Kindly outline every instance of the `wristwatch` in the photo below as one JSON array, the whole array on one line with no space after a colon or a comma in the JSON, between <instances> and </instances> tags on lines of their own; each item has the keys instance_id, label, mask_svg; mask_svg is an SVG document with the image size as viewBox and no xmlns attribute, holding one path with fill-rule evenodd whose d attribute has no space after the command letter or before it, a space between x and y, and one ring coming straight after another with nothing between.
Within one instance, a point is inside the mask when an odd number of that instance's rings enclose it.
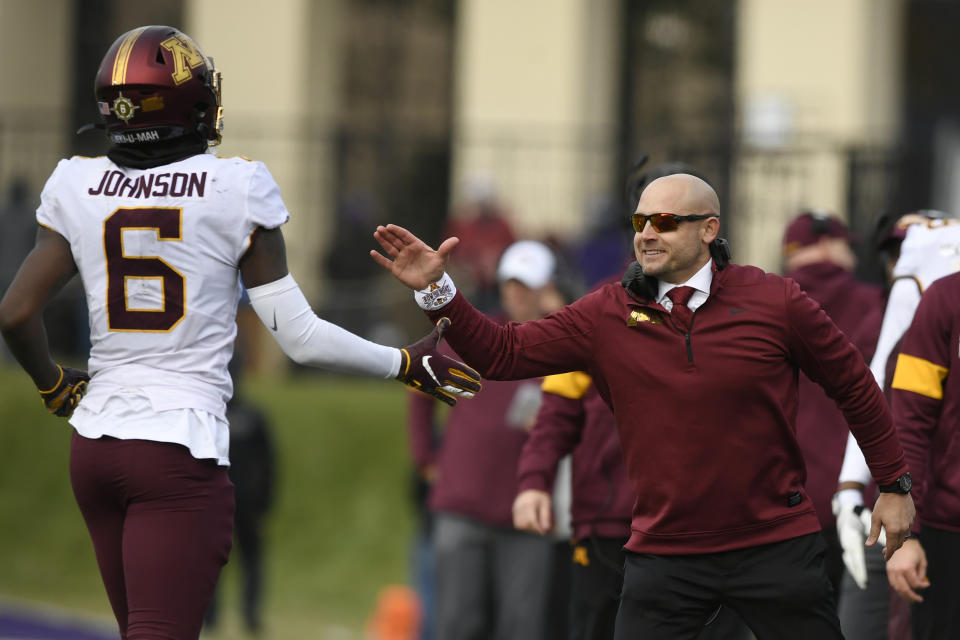
<instances>
[{"instance_id":1,"label":"wristwatch","mask_svg":"<svg viewBox=\"0 0 960 640\"><path fill-rule=\"evenodd\" d=\"M893 483L885 485L878 485L879 492L886 493L908 494L912 487L912 477L908 471L897 478Z\"/></svg>"}]
</instances>

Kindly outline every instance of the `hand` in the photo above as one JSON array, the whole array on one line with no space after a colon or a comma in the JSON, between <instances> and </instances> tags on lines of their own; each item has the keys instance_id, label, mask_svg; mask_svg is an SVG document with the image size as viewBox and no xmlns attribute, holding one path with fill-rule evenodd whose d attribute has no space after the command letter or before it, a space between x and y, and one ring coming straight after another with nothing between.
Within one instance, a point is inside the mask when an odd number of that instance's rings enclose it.
<instances>
[{"instance_id":1,"label":"hand","mask_svg":"<svg viewBox=\"0 0 960 640\"><path fill-rule=\"evenodd\" d=\"M551 495L541 490L527 489L518 494L513 504L512 510L514 527L520 530L532 532L544 535L552 529L552 500Z\"/></svg>"},{"instance_id":2,"label":"hand","mask_svg":"<svg viewBox=\"0 0 960 640\"><path fill-rule=\"evenodd\" d=\"M842 559L846 568L860 589L866 589L868 580L864 547L868 532L872 525L872 514L871 510L860 505L847 504L841 505L834 503L834 510L838 535L842 550ZM885 545L885 532L881 531L879 541L881 545Z\"/></svg>"},{"instance_id":3,"label":"hand","mask_svg":"<svg viewBox=\"0 0 960 640\"><path fill-rule=\"evenodd\" d=\"M447 238L435 251L408 230L392 224L385 226L378 226L374 236L389 258L374 250L370 250L371 257L381 266L387 270L402 283L414 290L424 289L441 278L445 272L450 253L459 241L456 237Z\"/></svg>"},{"instance_id":4,"label":"hand","mask_svg":"<svg viewBox=\"0 0 960 640\"><path fill-rule=\"evenodd\" d=\"M927 568L927 560L922 546L917 539L907 539L900 548L887 563L886 568L890 585L894 588L901 597L908 601L917 602L922 602L923 598L914 590L927 588L930 584L926 576Z\"/></svg>"},{"instance_id":5,"label":"hand","mask_svg":"<svg viewBox=\"0 0 960 640\"><path fill-rule=\"evenodd\" d=\"M402 359L397 379L410 387L434 397L452 406L456 404L457 397L472 398L481 388L479 373L466 365L438 352L436 348L443 334L450 325L450 320L445 317L439 320L433 330L426 336L417 342L401 350Z\"/></svg>"},{"instance_id":6,"label":"hand","mask_svg":"<svg viewBox=\"0 0 960 640\"><path fill-rule=\"evenodd\" d=\"M48 390L38 390L47 409L50 413L60 417L69 418L80 401L85 394L90 377L86 372L71 368L58 365L61 374L56 384Z\"/></svg>"},{"instance_id":7,"label":"hand","mask_svg":"<svg viewBox=\"0 0 960 640\"><path fill-rule=\"evenodd\" d=\"M881 493L875 505L872 516L870 532L865 546L871 547L877 542L881 531L881 525L886 531L886 544L883 549L884 558L887 562L902 545L907 538L913 525L915 514L915 508L912 498L909 494Z\"/></svg>"}]
</instances>

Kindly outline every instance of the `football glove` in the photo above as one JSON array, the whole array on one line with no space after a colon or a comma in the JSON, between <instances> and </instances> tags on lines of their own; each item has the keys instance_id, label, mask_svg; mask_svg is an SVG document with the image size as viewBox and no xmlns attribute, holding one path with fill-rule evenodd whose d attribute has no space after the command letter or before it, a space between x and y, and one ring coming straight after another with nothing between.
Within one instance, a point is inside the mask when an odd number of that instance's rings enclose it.
<instances>
[{"instance_id":1,"label":"football glove","mask_svg":"<svg viewBox=\"0 0 960 640\"><path fill-rule=\"evenodd\" d=\"M842 560L847 570L860 589L867 589L866 551L865 542L871 528L872 511L862 505L847 504L842 506L835 500L833 504L833 508L836 518L837 531L842 550ZM882 547L886 544L885 531L882 529L877 543Z\"/></svg>"},{"instance_id":2,"label":"football glove","mask_svg":"<svg viewBox=\"0 0 960 640\"><path fill-rule=\"evenodd\" d=\"M69 418L86 392L88 382L90 378L86 372L71 368L58 365L60 373L58 382L49 390L38 390L45 406L50 413L60 417Z\"/></svg>"},{"instance_id":3,"label":"football glove","mask_svg":"<svg viewBox=\"0 0 960 640\"><path fill-rule=\"evenodd\" d=\"M456 404L458 397L471 398L481 389L480 376L478 372L462 363L438 352L436 348L444 333L451 324L450 320L445 317L440 319L430 333L415 343L400 350L402 359L397 379L412 388L432 396L452 406Z\"/></svg>"}]
</instances>

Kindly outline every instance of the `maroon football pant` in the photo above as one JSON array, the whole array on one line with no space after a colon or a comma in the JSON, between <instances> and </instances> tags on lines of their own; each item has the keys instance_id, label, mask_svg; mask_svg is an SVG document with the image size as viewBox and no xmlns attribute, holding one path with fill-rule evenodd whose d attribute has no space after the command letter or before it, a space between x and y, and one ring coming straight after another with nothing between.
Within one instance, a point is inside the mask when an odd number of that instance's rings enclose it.
<instances>
[{"instance_id":1,"label":"maroon football pant","mask_svg":"<svg viewBox=\"0 0 960 640\"><path fill-rule=\"evenodd\" d=\"M92 538L99 569L124 640L197 640L205 613L220 572L228 558L232 542L234 495L226 467L218 466L214 460L195 460L184 446L141 440L89 439L73 433L70 468L74 494Z\"/></svg>"}]
</instances>

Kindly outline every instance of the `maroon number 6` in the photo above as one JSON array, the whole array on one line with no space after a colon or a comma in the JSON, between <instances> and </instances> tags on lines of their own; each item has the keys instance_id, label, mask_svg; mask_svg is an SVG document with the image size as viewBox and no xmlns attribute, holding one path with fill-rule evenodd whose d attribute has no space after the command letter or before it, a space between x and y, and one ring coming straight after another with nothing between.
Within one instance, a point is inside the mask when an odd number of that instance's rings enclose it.
<instances>
[{"instance_id":1,"label":"maroon number 6","mask_svg":"<svg viewBox=\"0 0 960 640\"><path fill-rule=\"evenodd\" d=\"M185 281L183 275L158 256L128 256L123 253L123 234L125 230L154 230L160 240L182 241L182 210L178 208L119 208L104 221L104 247L107 265L107 308L108 328L112 331L167 332L173 329L185 316ZM127 278L140 279L160 279L163 303L161 309L129 309L127 295Z\"/></svg>"}]
</instances>

